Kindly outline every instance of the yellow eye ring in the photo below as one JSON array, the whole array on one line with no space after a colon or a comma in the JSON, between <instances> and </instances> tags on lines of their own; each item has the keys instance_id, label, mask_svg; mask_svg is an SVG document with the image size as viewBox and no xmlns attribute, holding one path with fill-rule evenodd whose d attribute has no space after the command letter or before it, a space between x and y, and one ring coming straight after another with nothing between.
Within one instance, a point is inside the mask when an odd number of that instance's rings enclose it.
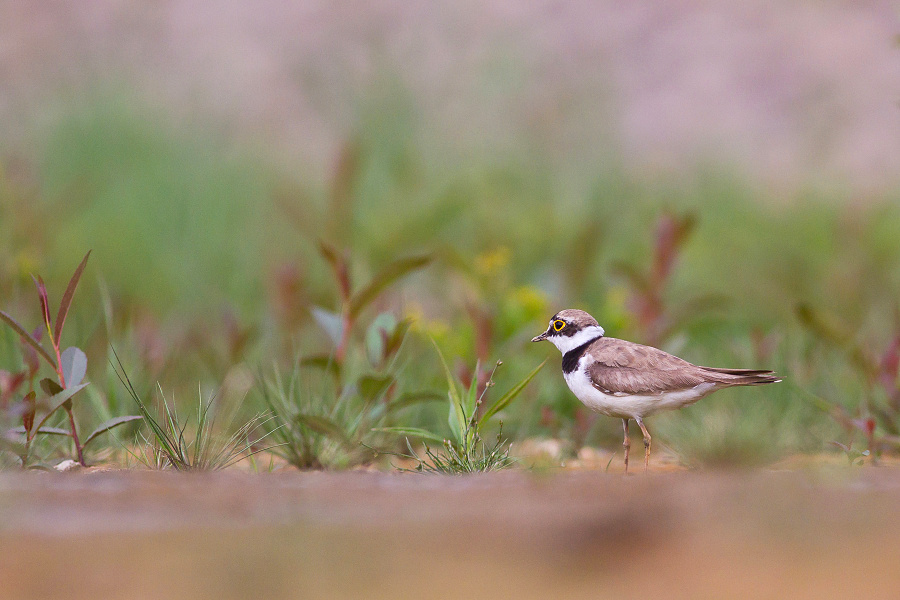
<instances>
[{"instance_id":1,"label":"yellow eye ring","mask_svg":"<svg viewBox=\"0 0 900 600\"><path fill-rule=\"evenodd\" d=\"M561 331L566 325L565 321L561 320L558 319L553 322L553 329L557 332Z\"/></svg>"}]
</instances>

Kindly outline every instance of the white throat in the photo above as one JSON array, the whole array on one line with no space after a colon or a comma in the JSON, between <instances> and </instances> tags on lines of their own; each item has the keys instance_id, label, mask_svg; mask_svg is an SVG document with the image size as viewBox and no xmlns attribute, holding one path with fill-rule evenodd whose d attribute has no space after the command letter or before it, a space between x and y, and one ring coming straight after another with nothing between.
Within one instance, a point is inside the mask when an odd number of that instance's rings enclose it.
<instances>
[{"instance_id":1,"label":"white throat","mask_svg":"<svg viewBox=\"0 0 900 600\"><path fill-rule=\"evenodd\" d=\"M599 326L588 326L572 336L553 336L546 338L550 341L564 354L598 337L603 336L605 332L603 328Z\"/></svg>"}]
</instances>

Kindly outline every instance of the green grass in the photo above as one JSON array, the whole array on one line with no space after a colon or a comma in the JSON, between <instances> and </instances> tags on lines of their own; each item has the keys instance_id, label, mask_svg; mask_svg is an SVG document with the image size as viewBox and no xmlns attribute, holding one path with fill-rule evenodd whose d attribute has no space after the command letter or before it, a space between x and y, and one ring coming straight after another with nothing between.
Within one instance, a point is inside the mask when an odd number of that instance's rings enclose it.
<instances>
[{"instance_id":1,"label":"green grass","mask_svg":"<svg viewBox=\"0 0 900 600\"><path fill-rule=\"evenodd\" d=\"M502 364L499 360L490 372L483 370L478 363L471 374L471 381L466 385L451 374L445 358L439 348L435 345L436 352L443 368L447 385L449 436L444 437L432 431L418 428L404 427L383 428L384 431L404 436L409 454L397 454L415 464L411 471L426 473L454 475L502 470L515 464L515 459L510 457L510 443L502 436L502 422L500 417L526 388L547 362L542 362L523 379L496 399L488 395L495 384L494 377ZM499 422L499 430L493 444L487 443L484 432L491 424L493 419ZM420 438L425 441L424 455L420 456L410 444L409 437ZM428 441L441 445L434 449L428 446Z\"/></svg>"},{"instance_id":2,"label":"green grass","mask_svg":"<svg viewBox=\"0 0 900 600\"><path fill-rule=\"evenodd\" d=\"M686 410L652 420L658 438L691 465L767 462L791 452L820 452L832 441L865 440L826 411L836 406L858 420L889 404L890 388L856 368L848 342L836 345L798 319L798 307L808 306L840 322L851 340L880 360L898 330L897 299L900 295L900 208L892 195L850 207L836 192L800 190L791 197L775 197L722 169L708 168L668 181L585 167L575 194L552 165L523 153L437 163L407 119L363 115L324 187L297 172L283 174L249 150L225 147L209 133L183 129L116 97L63 115L36 147L34 179L26 185L0 168L0 305L31 329L40 323L28 274L41 271L49 286L60 289L73 265L71 258L92 249L92 274L84 280L69 322L71 341L89 354L90 401L76 407L77 419L97 423L130 410L104 362L111 342L140 367L142 384L164 380L179 398L192 396L198 380L209 387L236 366L269 375L273 365L296 383L255 381L249 409L265 410L264 390L294 412L331 417L350 427L353 414L333 416L339 393L313 393L309 378L295 363L298 347L326 357L335 345L310 316L313 305L340 315L344 309L331 268L317 255L320 240L349 250L347 268L356 290L399 257L427 254L435 259L425 268L392 283L356 317L366 324L382 313L414 319L395 377L403 390L441 390L445 377L426 340L431 336L446 355L460 358L450 369L468 380L467 365L505 361L496 383L507 390L549 352L528 342L560 307L589 309L613 337L649 341L633 302L643 292L623 272L650 272L656 246L655 229L663 215L694 215L697 224L678 251L673 271L660 285L661 312L674 324L658 344L694 362L720 366L772 368L788 377L783 385L717 394ZM504 418L504 431L514 438L553 435L576 438L576 402L553 367L540 374ZM410 407L388 425L440 431L447 419L445 407L427 403ZM619 448L619 423L601 418L585 433L587 443ZM0 334L0 370L15 371L23 362L14 336ZM364 377L365 328L353 329L354 377ZM891 433L896 413L887 410L879 419L875 437ZM760 353L753 340L767 336L772 348ZM349 466L360 461L334 458L332 465Z\"/></svg>"},{"instance_id":3,"label":"green grass","mask_svg":"<svg viewBox=\"0 0 900 600\"><path fill-rule=\"evenodd\" d=\"M126 452L146 467L154 469L173 469L177 471L213 471L227 468L258 453L272 450L265 440L271 435L263 430L274 417L260 414L232 426L236 410L222 423L216 424L220 406L215 406L216 396L204 401L201 391L199 395L194 423L180 416L174 400L167 400L161 386L157 386L162 407L157 411L144 400L134 387L122 365L118 363L120 381L136 404L144 425L149 430L149 434L139 433L140 439L131 450L126 447ZM251 437L262 429L262 434Z\"/></svg>"}]
</instances>

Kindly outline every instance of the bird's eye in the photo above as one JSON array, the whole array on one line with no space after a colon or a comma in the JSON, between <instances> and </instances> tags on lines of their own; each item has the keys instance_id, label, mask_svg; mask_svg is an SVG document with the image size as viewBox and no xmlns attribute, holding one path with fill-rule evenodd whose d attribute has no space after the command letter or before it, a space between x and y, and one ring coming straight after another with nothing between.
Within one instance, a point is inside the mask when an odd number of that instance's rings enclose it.
<instances>
[{"instance_id":1,"label":"bird's eye","mask_svg":"<svg viewBox=\"0 0 900 600\"><path fill-rule=\"evenodd\" d=\"M558 332L562 330L566 325L565 321L561 320L556 320L553 322L553 326L554 330Z\"/></svg>"}]
</instances>

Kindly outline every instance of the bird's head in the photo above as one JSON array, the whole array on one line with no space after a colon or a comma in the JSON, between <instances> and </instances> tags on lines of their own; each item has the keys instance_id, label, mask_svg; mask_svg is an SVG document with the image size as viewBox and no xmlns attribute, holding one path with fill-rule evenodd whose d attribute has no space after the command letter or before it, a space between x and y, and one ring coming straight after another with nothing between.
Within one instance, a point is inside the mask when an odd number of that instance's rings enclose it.
<instances>
[{"instance_id":1,"label":"bird's head","mask_svg":"<svg viewBox=\"0 0 900 600\"><path fill-rule=\"evenodd\" d=\"M532 342L547 340L554 344L563 354L588 342L604 335L604 330L591 315L584 311L573 309L567 309L559 312L551 318L547 330L541 334L533 338Z\"/></svg>"}]
</instances>

